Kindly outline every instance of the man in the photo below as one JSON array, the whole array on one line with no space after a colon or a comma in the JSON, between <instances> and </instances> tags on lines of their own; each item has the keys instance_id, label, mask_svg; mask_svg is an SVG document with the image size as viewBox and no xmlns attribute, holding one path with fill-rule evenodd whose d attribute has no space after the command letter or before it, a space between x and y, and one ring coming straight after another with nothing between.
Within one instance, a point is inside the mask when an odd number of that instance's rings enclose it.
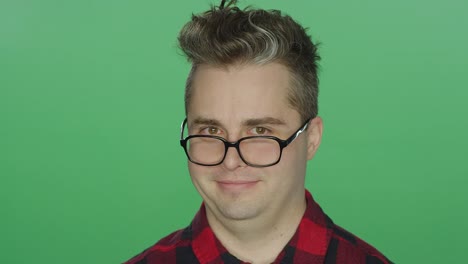
<instances>
[{"instance_id":1,"label":"man","mask_svg":"<svg viewBox=\"0 0 468 264\"><path fill-rule=\"evenodd\" d=\"M371 246L336 225L323 212L304 186L307 161L313 158L320 144L323 124L317 110L318 80L316 63L319 58L316 48L303 28L288 16L284 16L278 11L253 10L249 9L241 10L234 5L236 1L221 2L220 6L194 17L184 27L179 36L179 44L193 66L187 81L185 99L187 116L182 125L181 144L187 154L189 170L193 183L203 199L201 209L187 228L174 232L126 263L156 263L160 264L181 263L200 263L204 264L233 263L391 263L388 259Z\"/></svg>"}]
</instances>

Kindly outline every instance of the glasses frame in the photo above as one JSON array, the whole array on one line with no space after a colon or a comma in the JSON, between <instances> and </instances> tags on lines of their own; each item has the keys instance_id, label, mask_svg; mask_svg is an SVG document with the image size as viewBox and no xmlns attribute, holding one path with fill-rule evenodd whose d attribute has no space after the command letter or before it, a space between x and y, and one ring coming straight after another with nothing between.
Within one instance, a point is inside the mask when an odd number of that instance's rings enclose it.
<instances>
[{"instance_id":1,"label":"glasses frame","mask_svg":"<svg viewBox=\"0 0 468 264\"><path fill-rule=\"evenodd\" d=\"M181 131L180 144L183 148L189 161L195 164L203 166L215 166L219 165L224 162L225 158L230 147L234 147L242 161L248 166L261 168L262 167L267 167L275 165L279 163L281 159L283 149L293 142L297 137L307 129L308 125L312 118L307 119L307 121L287 139L283 140L273 136L253 136L245 137L241 138L234 142L231 142L222 137L209 135L190 135L183 139L184 128L187 123L187 118L185 118L181 125ZM269 164L263 165L257 165L247 162L242 155L240 149L240 143L245 140L253 138L262 138L275 140L279 145L280 149L280 153L278 159L274 162ZM212 164L205 164L197 162L192 160L189 155L187 149L187 141L192 138L210 138L217 139L223 142L225 147L225 151L222 159L218 163Z\"/></svg>"}]
</instances>

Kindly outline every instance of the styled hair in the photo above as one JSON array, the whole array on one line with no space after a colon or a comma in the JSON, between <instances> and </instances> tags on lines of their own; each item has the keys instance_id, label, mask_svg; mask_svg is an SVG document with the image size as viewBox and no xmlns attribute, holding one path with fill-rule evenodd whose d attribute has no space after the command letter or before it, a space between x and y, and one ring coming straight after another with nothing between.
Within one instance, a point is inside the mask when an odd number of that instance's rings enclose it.
<instances>
[{"instance_id":1,"label":"styled hair","mask_svg":"<svg viewBox=\"0 0 468 264\"><path fill-rule=\"evenodd\" d=\"M185 108L187 113L189 107L192 91L192 80L198 65L206 64L212 66L223 67L236 64L250 64L263 65L269 63L276 62L286 66L290 73L291 79L291 84L287 99L291 107L298 111L303 121L318 116L318 88L317 63L320 58L317 52L317 44L314 44L304 28L290 17L277 10L269 10L246 8L242 10L235 6L237 0L230 0L225 7L225 0L223 0L219 7L214 7L203 13L192 16L191 20L183 27L178 36L179 46L186 56L188 61L192 63L192 69L187 79L185 91Z\"/></svg>"}]
</instances>

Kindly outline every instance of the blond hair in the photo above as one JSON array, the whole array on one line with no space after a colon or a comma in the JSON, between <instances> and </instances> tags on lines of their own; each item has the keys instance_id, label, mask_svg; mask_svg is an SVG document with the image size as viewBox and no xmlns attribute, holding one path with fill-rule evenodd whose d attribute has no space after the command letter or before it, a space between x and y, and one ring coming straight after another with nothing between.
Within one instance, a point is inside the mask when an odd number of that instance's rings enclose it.
<instances>
[{"instance_id":1,"label":"blond hair","mask_svg":"<svg viewBox=\"0 0 468 264\"><path fill-rule=\"evenodd\" d=\"M192 15L192 19L181 30L178 37L179 45L181 49L192 64L192 69L187 79L185 94L185 107L187 113L190 102L192 91L192 79L198 65L205 64L222 67L234 64L247 63L260 65L275 62L281 63L289 69L292 81L288 97L289 104L299 112L303 121L318 115L318 89L317 62L320 58L317 52L317 44L314 44L304 28L290 17L277 10L269 10L246 8L242 10L235 6L237 0L232 0L224 7L224 0L219 7L214 7L203 13L196 15Z\"/></svg>"}]
</instances>

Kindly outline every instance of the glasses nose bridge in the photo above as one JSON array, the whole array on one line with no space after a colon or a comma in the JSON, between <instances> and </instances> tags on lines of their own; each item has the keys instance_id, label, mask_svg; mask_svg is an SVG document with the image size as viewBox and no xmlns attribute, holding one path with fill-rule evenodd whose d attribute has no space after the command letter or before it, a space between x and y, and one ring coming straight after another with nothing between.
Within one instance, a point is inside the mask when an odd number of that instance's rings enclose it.
<instances>
[{"instance_id":1,"label":"glasses nose bridge","mask_svg":"<svg viewBox=\"0 0 468 264\"><path fill-rule=\"evenodd\" d=\"M241 155L240 148L240 142L243 140L241 139L234 142L226 141L228 140L223 141L225 145L225 155L223 159L227 157L226 156L229 150L229 148L233 147L237 152L237 154L243 161L242 153Z\"/></svg>"},{"instance_id":2,"label":"glasses nose bridge","mask_svg":"<svg viewBox=\"0 0 468 264\"><path fill-rule=\"evenodd\" d=\"M240 143L242 142L242 138L234 142L226 141L228 140L223 140L225 147L225 151L224 156L221 162L221 163L225 163L227 167L237 167L241 163L249 165L249 163L248 162L244 160L244 158L241 153L240 148ZM234 153L228 154L229 150L232 146L235 149Z\"/></svg>"},{"instance_id":3,"label":"glasses nose bridge","mask_svg":"<svg viewBox=\"0 0 468 264\"><path fill-rule=\"evenodd\" d=\"M224 141L225 146L226 150L226 154L229 149L230 148L232 147L236 149L239 154L241 154L238 152L240 152L239 150L240 140L234 142L226 141L228 140Z\"/></svg>"}]
</instances>

